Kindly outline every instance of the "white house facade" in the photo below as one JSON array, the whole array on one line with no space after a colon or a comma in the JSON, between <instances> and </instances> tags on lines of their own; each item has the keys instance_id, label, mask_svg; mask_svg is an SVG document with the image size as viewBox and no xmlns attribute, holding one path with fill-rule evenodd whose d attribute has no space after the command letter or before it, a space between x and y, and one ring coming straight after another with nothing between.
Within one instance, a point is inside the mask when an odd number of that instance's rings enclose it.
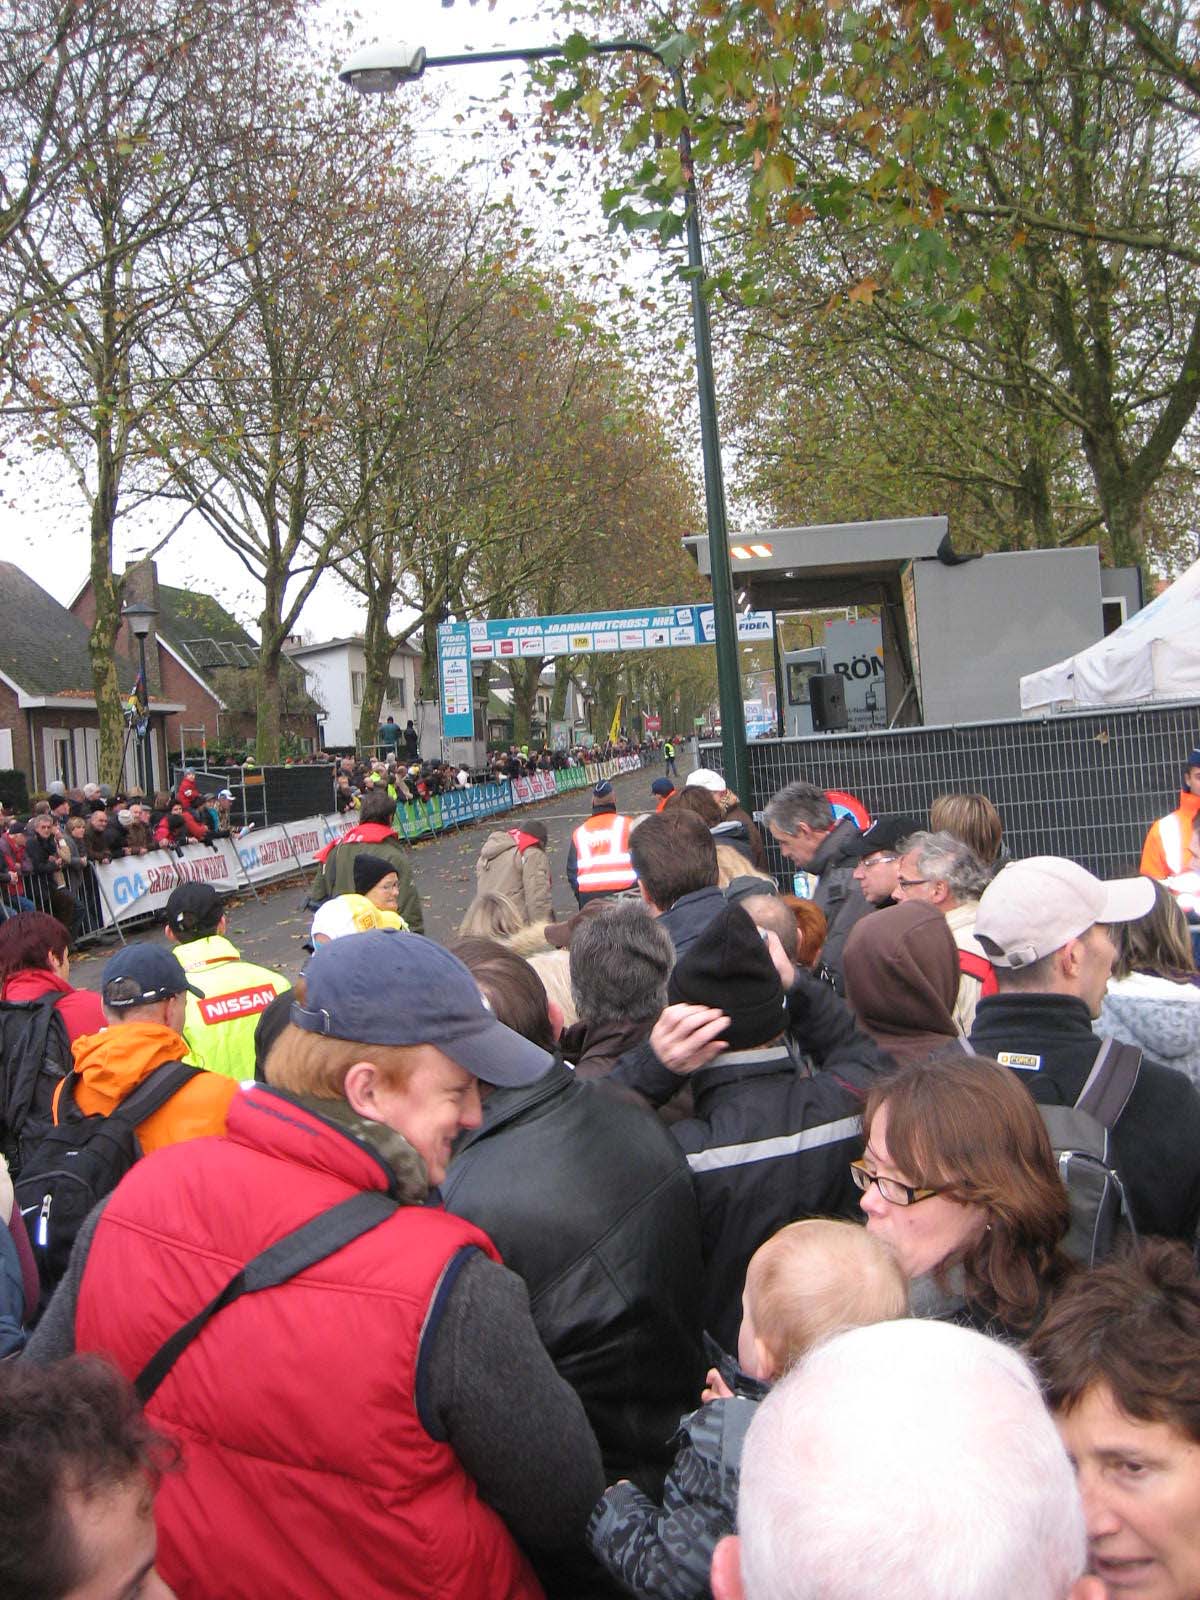
<instances>
[{"instance_id":1,"label":"white house facade","mask_svg":"<svg viewBox=\"0 0 1200 1600\"><path fill-rule=\"evenodd\" d=\"M321 721L323 749L355 749L358 741L358 727L366 678L366 667L363 637L356 636L309 644L288 644L285 653L309 674L315 696L327 708ZM440 752L440 734L437 704L418 701L422 657L419 650L407 642L392 652L388 682L380 714L381 723L391 716L402 730L411 717L419 735L421 757L425 759L436 759Z\"/></svg>"}]
</instances>

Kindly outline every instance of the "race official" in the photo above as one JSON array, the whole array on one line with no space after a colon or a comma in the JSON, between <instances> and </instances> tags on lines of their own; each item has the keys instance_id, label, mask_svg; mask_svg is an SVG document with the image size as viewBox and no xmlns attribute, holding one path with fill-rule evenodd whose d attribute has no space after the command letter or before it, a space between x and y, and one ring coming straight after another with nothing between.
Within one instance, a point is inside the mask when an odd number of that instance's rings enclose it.
<instances>
[{"instance_id":1,"label":"race official","mask_svg":"<svg viewBox=\"0 0 1200 1600\"><path fill-rule=\"evenodd\" d=\"M237 1080L253 1079L255 1063L254 1038L259 1015L292 984L285 976L245 960L225 936L227 923L220 897L210 884L193 882L179 885L171 894L166 907L166 935L195 992L189 993L183 1032L188 1048L187 1061Z\"/></svg>"},{"instance_id":2,"label":"race official","mask_svg":"<svg viewBox=\"0 0 1200 1600\"><path fill-rule=\"evenodd\" d=\"M592 789L592 815L573 832L567 860L567 878L581 908L588 900L619 893L635 886L637 878L630 854L631 819L618 814L611 781L603 780Z\"/></svg>"}]
</instances>

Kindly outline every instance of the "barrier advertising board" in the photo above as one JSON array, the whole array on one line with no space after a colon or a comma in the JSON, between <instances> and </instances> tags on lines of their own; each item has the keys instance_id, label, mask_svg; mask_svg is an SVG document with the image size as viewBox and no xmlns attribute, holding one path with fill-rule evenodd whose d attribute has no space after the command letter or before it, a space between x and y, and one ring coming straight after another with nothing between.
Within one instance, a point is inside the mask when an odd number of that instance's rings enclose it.
<instances>
[{"instance_id":1,"label":"barrier advertising board","mask_svg":"<svg viewBox=\"0 0 1200 1600\"><path fill-rule=\"evenodd\" d=\"M248 828L236 839L217 839L212 845L188 844L179 851L159 850L92 867L100 889L103 926L160 912L180 882L205 881L225 895L312 867L318 851L357 822L356 812L311 817L261 829ZM640 757L629 756L590 766L535 773L523 778L478 785L396 807L395 827L408 840L484 819L521 805L591 784L641 766Z\"/></svg>"}]
</instances>

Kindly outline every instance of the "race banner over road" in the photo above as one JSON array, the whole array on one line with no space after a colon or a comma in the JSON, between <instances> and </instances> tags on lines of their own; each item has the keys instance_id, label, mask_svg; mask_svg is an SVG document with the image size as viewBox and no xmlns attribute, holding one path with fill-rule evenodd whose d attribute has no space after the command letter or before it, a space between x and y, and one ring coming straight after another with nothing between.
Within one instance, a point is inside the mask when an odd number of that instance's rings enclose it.
<instances>
[{"instance_id":1,"label":"race banner over road","mask_svg":"<svg viewBox=\"0 0 1200 1600\"><path fill-rule=\"evenodd\" d=\"M716 641L712 604L706 604L542 617L440 624L438 631L439 678L444 737L469 739L473 734L471 664L475 662L613 651L625 651L705 645ZM738 638L745 642L770 641L774 633L774 615L768 611L738 615Z\"/></svg>"}]
</instances>

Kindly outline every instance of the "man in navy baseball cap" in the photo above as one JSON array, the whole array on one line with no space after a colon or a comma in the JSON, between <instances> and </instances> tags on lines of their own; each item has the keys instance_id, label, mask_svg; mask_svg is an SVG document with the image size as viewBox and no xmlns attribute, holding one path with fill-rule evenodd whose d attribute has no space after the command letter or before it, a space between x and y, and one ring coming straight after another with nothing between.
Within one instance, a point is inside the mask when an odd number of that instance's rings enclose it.
<instances>
[{"instance_id":1,"label":"man in navy baseball cap","mask_svg":"<svg viewBox=\"0 0 1200 1600\"><path fill-rule=\"evenodd\" d=\"M139 943L127 945L109 959L101 973L101 997L106 1010L118 1011L168 1000L175 996L190 993L202 998L201 992L188 982L185 973L169 951L160 945Z\"/></svg>"},{"instance_id":2,"label":"man in navy baseball cap","mask_svg":"<svg viewBox=\"0 0 1200 1600\"><path fill-rule=\"evenodd\" d=\"M379 929L321 946L305 970L306 1000L293 1003L291 1020L299 1029L340 1039L392 1046L433 1045L469 1074L489 1085L520 1088L536 1082L553 1063L553 1057L496 1020L467 968L445 948L430 940L407 938L397 930Z\"/></svg>"},{"instance_id":3,"label":"man in navy baseball cap","mask_svg":"<svg viewBox=\"0 0 1200 1600\"><path fill-rule=\"evenodd\" d=\"M662 811L669 797L676 793L676 786L670 778L660 776L651 783L651 793L656 799L656 811Z\"/></svg>"}]
</instances>

